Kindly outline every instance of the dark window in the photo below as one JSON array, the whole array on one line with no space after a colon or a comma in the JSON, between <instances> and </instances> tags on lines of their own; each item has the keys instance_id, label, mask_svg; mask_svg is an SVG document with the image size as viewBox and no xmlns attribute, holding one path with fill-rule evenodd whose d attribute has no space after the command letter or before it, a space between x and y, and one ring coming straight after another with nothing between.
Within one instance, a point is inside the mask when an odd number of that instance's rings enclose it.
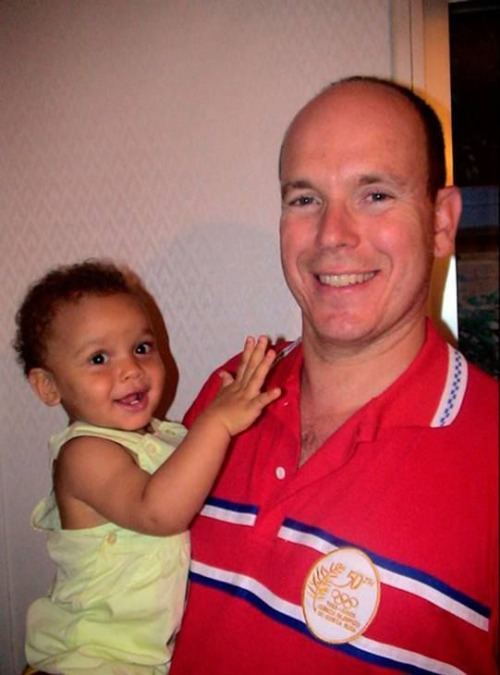
<instances>
[{"instance_id":1,"label":"dark window","mask_svg":"<svg viewBox=\"0 0 500 675\"><path fill-rule=\"evenodd\" d=\"M462 188L464 208L457 239L458 302L459 347L469 359L494 375L499 376L499 331L498 252L499 170L499 126L500 14L500 4L491 1L472 0L461 2L450 2L449 7L450 52L454 182Z\"/></svg>"}]
</instances>

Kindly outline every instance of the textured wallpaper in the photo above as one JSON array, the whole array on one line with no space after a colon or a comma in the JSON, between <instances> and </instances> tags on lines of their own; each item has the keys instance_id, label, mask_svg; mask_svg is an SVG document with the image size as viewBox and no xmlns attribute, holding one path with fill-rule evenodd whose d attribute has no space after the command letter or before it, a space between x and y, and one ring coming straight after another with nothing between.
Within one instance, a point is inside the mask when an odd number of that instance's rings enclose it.
<instances>
[{"instance_id":1,"label":"textured wallpaper","mask_svg":"<svg viewBox=\"0 0 500 675\"><path fill-rule=\"evenodd\" d=\"M1 278L0 373L2 393L0 475L0 674L9 675L21 669L26 604L46 590L51 574L42 536L29 530L29 512L49 487L46 440L65 423L62 412L43 408L31 394L11 351L15 310L29 283L54 265L104 255L131 265L142 277L164 316L180 379L168 417L179 419L210 371L238 350L248 332L295 338L300 329L297 311L282 281L278 248L279 192L277 178L277 158L282 135L294 112L312 95L334 78L356 73L391 75L390 0L149 0L40 0L3 2L0 6L0 126L2 137L0 156L0 222Z\"/></svg>"}]
</instances>

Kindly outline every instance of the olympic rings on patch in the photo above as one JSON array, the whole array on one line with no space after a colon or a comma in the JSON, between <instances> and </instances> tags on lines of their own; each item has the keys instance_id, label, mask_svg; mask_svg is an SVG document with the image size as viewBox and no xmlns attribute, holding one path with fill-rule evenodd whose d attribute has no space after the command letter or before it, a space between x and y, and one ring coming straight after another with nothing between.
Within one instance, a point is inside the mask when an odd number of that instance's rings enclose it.
<instances>
[{"instance_id":1,"label":"olympic rings on patch","mask_svg":"<svg viewBox=\"0 0 500 675\"><path fill-rule=\"evenodd\" d=\"M335 605L344 609L353 609L357 607L359 603L359 601L356 597L352 597L347 594L342 592L337 589L334 589L331 594L331 597Z\"/></svg>"}]
</instances>

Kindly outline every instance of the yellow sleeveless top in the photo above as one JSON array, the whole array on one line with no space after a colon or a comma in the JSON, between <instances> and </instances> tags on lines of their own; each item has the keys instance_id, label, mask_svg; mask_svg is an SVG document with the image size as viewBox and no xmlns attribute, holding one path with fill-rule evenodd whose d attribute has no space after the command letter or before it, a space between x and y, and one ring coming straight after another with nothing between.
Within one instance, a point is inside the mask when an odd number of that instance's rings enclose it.
<instances>
[{"instance_id":1,"label":"yellow sleeveless top","mask_svg":"<svg viewBox=\"0 0 500 675\"><path fill-rule=\"evenodd\" d=\"M32 526L46 532L48 552L56 567L56 577L48 596L37 600L29 607L27 618L26 655L29 665L48 672L72 675L94 673L101 675L165 675L171 658L172 643L182 617L189 560L189 539L187 533L163 537L145 535L108 523L93 528L74 530L62 530L53 492L36 506L32 515ZM129 450L141 468L151 474L165 461L184 437L186 430L181 424L153 420L154 433L147 434L102 428L78 422L51 438L52 461L56 458L61 447L69 440L77 436L95 436L115 441Z\"/></svg>"}]
</instances>

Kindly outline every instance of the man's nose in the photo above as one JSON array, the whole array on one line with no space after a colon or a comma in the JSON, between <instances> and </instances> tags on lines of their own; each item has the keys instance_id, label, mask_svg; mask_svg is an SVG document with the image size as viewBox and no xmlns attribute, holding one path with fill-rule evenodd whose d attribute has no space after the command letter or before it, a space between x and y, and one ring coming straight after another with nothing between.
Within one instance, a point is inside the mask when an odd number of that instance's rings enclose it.
<instances>
[{"instance_id":1,"label":"man's nose","mask_svg":"<svg viewBox=\"0 0 500 675\"><path fill-rule=\"evenodd\" d=\"M318 225L317 236L318 244L323 247L355 247L359 242L359 225L354 213L344 201L335 201L325 205Z\"/></svg>"}]
</instances>

